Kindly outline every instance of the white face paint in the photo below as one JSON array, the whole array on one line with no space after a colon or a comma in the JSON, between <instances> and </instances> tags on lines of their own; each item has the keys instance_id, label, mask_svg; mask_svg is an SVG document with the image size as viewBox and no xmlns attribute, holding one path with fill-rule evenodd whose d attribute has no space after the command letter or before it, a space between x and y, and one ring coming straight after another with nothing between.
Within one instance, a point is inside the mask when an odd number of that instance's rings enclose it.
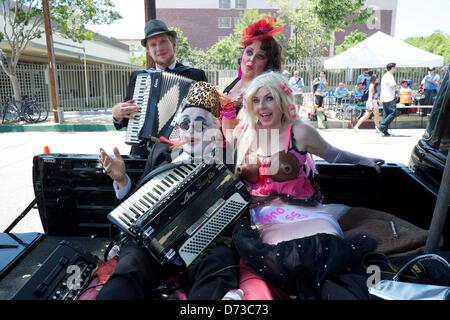
<instances>
[{"instance_id":1,"label":"white face paint","mask_svg":"<svg viewBox=\"0 0 450 320\"><path fill-rule=\"evenodd\" d=\"M219 130L218 123L213 121L213 117L210 112L204 109L195 107L189 107L182 112L179 117L177 123L180 128L180 137L182 142L186 141L187 143L183 145L183 151L188 153L196 157L203 157L204 153L212 147L215 142L215 137Z\"/></svg>"}]
</instances>

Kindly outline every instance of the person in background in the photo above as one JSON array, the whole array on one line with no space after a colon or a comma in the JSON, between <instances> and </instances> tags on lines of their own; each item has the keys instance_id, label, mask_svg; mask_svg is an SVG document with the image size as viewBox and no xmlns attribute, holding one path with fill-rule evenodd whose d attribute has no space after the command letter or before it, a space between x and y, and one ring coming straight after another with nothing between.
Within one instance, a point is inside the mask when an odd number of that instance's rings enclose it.
<instances>
[{"instance_id":1,"label":"person in background","mask_svg":"<svg viewBox=\"0 0 450 320\"><path fill-rule=\"evenodd\" d=\"M290 79L290 72L288 70L284 70L282 73L283 75L286 79Z\"/></svg>"},{"instance_id":2,"label":"person in background","mask_svg":"<svg viewBox=\"0 0 450 320\"><path fill-rule=\"evenodd\" d=\"M406 106L407 106L411 105L412 99L412 91L410 87L408 87L408 82L407 80L403 80L401 83L401 85L399 91L399 103L403 104Z\"/></svg>"},{"instance_id":3,"label":"person in background","mask_svg":"<svg viewBox=\"0 0 450 320\"><path fill-rule=\"evenodd\" d=\"M303 104L303 92L304 84L303 80L300 76L299 70L295 70L292 78L290 78L289 83L292 86L293 90L294 102L296 106L298 112L300 112L301 105Z\"/></svg>"},{"instance_id":4,"label":"person in background","mask_svg":"<svg viewBox=\"0 0 450 320\"><path fill-rule=\"evenodd\" d=\"M365 88L367 89L369 88L369 84L371 76L372 75L368 73L372 73L373 75L373 72L369 72L368 68L364 68L362 71L362 74L359 75L357 79L357 84L364 82L365 84Z\"/></svg>"},{"instance_id":5,"label":"person in background","mask_svg":"<svg viewBox=\"0 0 450 320\"><path fill-rule=\"evenodd\" d=\"M358 132L360 127L363 122L369 119L372 114L374 115L375 128L379 124L380 120L379 119L378 98L379 98L377 89L379 82L379 77L376 75L372 75L369 87L368 94L368 98L366 102L366 111L364 115L360 118L354 128L353 127L354 131Z\"/></svg>"},{"instance_id":6,"label":"person in background","mask_svg":"<svg viewBox=\"0 0 450 320\"><path fill-rule=\"evenodd\" d=\"M112 109L113 123L116 129L119 130L128 126L129 119L135 118L133 114L139 111L139 106L136 105L133 99L134 92L137 75L143 73L149 73L155 70L172 72L196 81L207 81L206 73L202 70L183 65L176 60L176 49L177 45L176 38L177 35L175 31L170 31L162 20L151 19L145 26L145 38L141 40L141 44L145 47L147 52L155 63L155 67L145 70L141 70L132 72L128 85L124 101L115 105ZM149 153L146 145L141 145L137 146L131 146L130 155L138 155L145 159Z\"/></svg>"},{"instance_id":7,"label":"person in background","mask_svg":"<svg viewBox=\"0 0 450 320\"><path fill-rule=\"evenodd\" d=\"M348 90L343 82L340 82L334 93L334 97L337 99L337 103L339 104L341 103L343 98L346 98L350 96L350 94Z\"/></svg>"},{"instance_id":8,"label":"person in background","mask_svg":"<svg viewBox=\"0 0 450 320\"><path fill-rule=\"evenodd\" d=\"M397 85L393 75L396 70L396 63L388 63L386 67L387 71L383 76L381 80L381 91L380 100L383 106L383 118L379 125L375 127L376 132L384 136L390 136L389 131L388 133L389 124L393 121L397 114L397 110L396 106L395 95L397 89Z\"/></svg>"},{"instance_id":9,"label":"person in background","mask_svg":"<svg viewBox=\"0 0 450 320\"><path fill-rule=\"evenodd\" d=\"M430 106L434 105L434 100L438 90L440 80L440 76L439 75L435 73L435 68L433 67L428 69L428 75L423 78L422 82L424 85L424 87L425 105ZM423 115L427 115L428 114L430 109L426 108L423 108Z\"/></svg>"},{"instance_id":10,"label":"person in background","mask_svg":"<svg viewBox=\"0 0 450 320\"><path fill-rule=\"evenodd\" d=\"M315 98L315 104L318 108L323 107L323 102L325 94L326 94L327 82L324 71L321 71L319 77L314 80L313 83L314 86L317 86L314 94Z\"/></svg>"},{"instance_id":11,"label":"person in background","mask_svg":"<svg viewBox=\"0 0 450 320\"><path fill-rule=\"evenodd\" d=\"M357 87L352 93L352 97L355 101L357 103L361 102L364 94L364 85L365 87L364 80L363 82L359 82L357 85Z\"/></svg>"}]
</instances>

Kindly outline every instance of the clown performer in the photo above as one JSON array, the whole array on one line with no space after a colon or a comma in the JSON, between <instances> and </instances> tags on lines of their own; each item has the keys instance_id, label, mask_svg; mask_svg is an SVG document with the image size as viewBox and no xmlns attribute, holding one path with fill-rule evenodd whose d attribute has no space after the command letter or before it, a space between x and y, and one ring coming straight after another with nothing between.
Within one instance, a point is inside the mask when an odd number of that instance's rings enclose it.
<instances>
[{"instance_id":1,"label":"clown performer","mask_svg":"<svg viewBox=\"0 0 450 320\"><path fill-rule=\"evenodd\" d=\"M167 163L192 161L196 158L203 157L203 160L215 159L216 143L222 148L222 137L218 119L219 113L219 98L217 90L209 83L201 81L192 84L181 108L182 112L177 116L177 124L180 130L180 140L170 144L156 143L154 148L147 161L141 180L150 172L160 166ZM152 298L155 289L160 283L162 274L167 274L167 270L154 259L147 250L138 245L136 241L130 237L126 237L119 242L118 261L110 277L97 296L97 300L140 300ZM226 268L237 263L236 253L227 246L219 243L194 264L190 266L185 274L190 287L187 299L220 299L230 290L238 286L238 277L236 268ZM123 202L128 195L133 194L133 183L125 172L125 164L117 148L114 148L114 156L110 156L100 147L101 160L106 174L113 179L113 185L118 199ZM211 276L215 271L226 269L215 276Z\"/></svg>"}]
</instances>

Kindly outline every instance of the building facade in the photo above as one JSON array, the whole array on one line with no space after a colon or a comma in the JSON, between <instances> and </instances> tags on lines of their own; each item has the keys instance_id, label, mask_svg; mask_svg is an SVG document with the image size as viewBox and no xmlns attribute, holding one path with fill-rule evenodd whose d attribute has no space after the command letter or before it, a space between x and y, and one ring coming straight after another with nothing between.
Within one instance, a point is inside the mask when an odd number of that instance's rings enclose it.
<instances>
[{"instance_id":1,"label":"building facade","mask_svg":"<svg viewBox=\"0 0 450 320\"><path fill-rule=\"evenodd\" d=\"M129 46L116 40L100 35L91 40L86 40L78 43L64 37L54 31L52 36L58 83L58 92L61 103L61 107L68 111L75 110L86 110L106 108L122 100L126 89L130 73L138 67L130 65ZM51 106L50 87L48 65L48 56L45 36L31 40L19 59L16 72L22 95L34 96L40 104L50 110ZM6 100L13 96L13 88L7 74L0 67L0 107L4 104ZM2 31L12 35L12 26L4 21L4 16L0 5L0 25L5 27ZM0 44L0 49L9 57L12 51L8 41L4 39Z\"/></svg>"},{"instance_id":2,"label":"building facade","mask_svg":"<svg viewBox=\"0 0 450 320\"><path fill-rule=\"evenodd\" d=\"M196 48L205 50L209 48L216 42L232 33L236 23L242 11L246 9L258 9L260 13L270 13L276 16L277 8L271 7L268 1L262 0L197 0L193 1L177 0L156 0L156 17L167 22L168 26L178 27L182 30L192 48ZM366 0L366 5L374 9L374 13L365 25L348 27L345 31L336 33L336 40L335 45L338 45L344 41L345 36L356 30L366 33L368 37L378 31L381 31L390 35L394 35L397 6L397 0ZM287 30L287 35L292 35L293 30ZM329 54L334 54L331 49Z\"/></svg>"}]
</instances>

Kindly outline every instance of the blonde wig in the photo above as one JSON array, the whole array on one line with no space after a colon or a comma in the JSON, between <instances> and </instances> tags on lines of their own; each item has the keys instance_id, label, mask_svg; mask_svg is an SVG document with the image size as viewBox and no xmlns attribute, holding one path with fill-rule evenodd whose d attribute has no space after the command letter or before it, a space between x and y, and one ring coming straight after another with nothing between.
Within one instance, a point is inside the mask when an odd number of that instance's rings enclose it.
<instances>
[{"instance_id":1,"label":"blonde wig","mask_svg":"<svg viewBox=\"0 0 450 320\"><path fill-rule=\"evenodd\" d=\"M293 123L301 121L297 114L291 118L291 112L296 112L290 110L289 106L294 104L292 89L287 80L280 72L273 71L269 71L261 74L253 79L246 91L244 99L244 103L243 118L234 130L236 159L236 168L245 162L247 151L256 147L257 129L256 125L258 120L253 109L253 97L261 87L265 87L269 90L282 113L282 124Z\"/></svg>"}]
</instances>

